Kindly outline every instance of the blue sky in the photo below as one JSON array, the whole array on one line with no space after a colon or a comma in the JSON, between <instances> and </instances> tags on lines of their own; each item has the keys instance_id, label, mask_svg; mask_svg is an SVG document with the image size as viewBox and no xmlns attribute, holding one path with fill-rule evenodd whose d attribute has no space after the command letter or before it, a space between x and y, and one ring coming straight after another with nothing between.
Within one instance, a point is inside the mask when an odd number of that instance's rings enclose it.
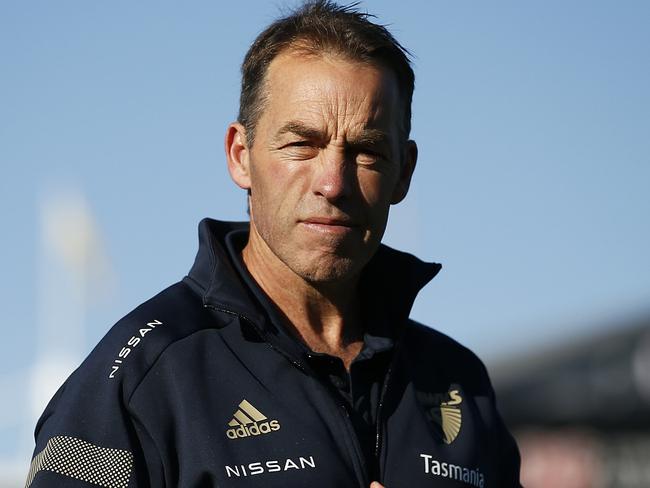
<instances>
[{"instance_id":1,"label":"blue sky","mask_svg":"<svg viewBox=\"0 0 650 488\"><path fill-rule=\"evenodd\" d=\"M420 294L413 316L457 338L491 362L613 325L629 315L650 313L650 89L650 4L642 1L450 2L363 2L413 53L416 76L412 136L419 142L420 158L409 197L392 212L385 242L443 264L443 272ZM62 328L56 344L78 344L84 355L121 315L182 276L190 267L197 247L196 226L200 218L245 219L245 196L227 177L222 147L225 126L236 117L240 61L253 38L279 11L280 2L91 2L77 1L3 2L0 6L0 209L3 227L0 258L4 340L0 377L21 377L37 357L37 327L49 316L39 279L45 272L40 249L39 208L54 195L71 191L83 194L99 229L114 281L111 294L89 291L80 340ZM55 299L66 302L67 284L62 276Z\"/></svg>"}]
</instances>

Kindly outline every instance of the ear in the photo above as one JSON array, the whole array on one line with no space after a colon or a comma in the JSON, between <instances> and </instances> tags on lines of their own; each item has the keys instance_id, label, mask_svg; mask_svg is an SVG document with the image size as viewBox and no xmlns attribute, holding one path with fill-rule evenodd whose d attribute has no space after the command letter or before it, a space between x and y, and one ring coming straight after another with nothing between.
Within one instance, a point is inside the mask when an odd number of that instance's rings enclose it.
<instances>
[{"instance_id":1,"label":"ear","mask_svg":"<svg viewBox=\"0 0 650 488\"><path fill-rule=\"evenodd\" d=\"M409 189L412 176L415 169L418 155L418 151L417 144L412 140L408 140L405 145L403 153L399 179L393 193L391 200L391 204L396 204L402 201L406 196Z\"/></svg>"},{"instance_id":2,"label":"ear","mask_svg":"<svg viewBox=\"0 0 650 488\"><path fill-rule=\"evenodd\" d=\"M234 122L228 126L224 143L228 166L228 170L232 179L240 188L248 190L251 188L250 169L250 151L247 145L246 138L246 132L244 126L238 122Z\"/></svg>"}]
</instances>

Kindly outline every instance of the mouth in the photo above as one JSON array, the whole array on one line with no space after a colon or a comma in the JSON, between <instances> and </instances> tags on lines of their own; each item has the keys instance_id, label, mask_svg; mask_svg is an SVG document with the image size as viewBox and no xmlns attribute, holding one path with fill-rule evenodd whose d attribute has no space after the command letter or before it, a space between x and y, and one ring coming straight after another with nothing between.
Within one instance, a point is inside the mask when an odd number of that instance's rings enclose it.
<instances>
[{"instance_id":1,"label":"mouth","mask_svg":"<svg viewBox=\"0 0 650 488\"><path fill-rule=\"evenodd\" d=\"M309 229L316 232L332 234L346 234L351 232L356 229L357 226L349 219L345 218L319 217L310 217L305 219L300 220L299 223Z\"/></svg>"}]
</instances>

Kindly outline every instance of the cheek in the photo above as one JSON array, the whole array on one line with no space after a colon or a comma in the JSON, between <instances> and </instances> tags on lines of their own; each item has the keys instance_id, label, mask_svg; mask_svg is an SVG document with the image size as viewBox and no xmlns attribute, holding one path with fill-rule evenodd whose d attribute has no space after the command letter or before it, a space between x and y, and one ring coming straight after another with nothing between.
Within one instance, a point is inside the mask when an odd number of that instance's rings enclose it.
<instances>
[{"instance_id":1,"label":"cheek","mask_svg":"<svg viewBox=\"0 0 650 488\"><path fill-rule=\"evenodd\" d=\"M251 180L253 208L256 220L260 223L266 221L266 226L271 227L289 217L298 204L302 182L298 166L267 160L264 165L256 165L251 168Z\"/></svg>"},{"instance_id":2,"label":"cheek","mask_svg":"<svg viewBox=\"0 0 650 488\"><path fill-rule=\"evenodd\" d=\"M379 210L389 206L395 185L395 180L394 176L374 171L365 171L361 170L359 174L359 187L364 200L370 209Z\"/></svg>"}]
</instances>

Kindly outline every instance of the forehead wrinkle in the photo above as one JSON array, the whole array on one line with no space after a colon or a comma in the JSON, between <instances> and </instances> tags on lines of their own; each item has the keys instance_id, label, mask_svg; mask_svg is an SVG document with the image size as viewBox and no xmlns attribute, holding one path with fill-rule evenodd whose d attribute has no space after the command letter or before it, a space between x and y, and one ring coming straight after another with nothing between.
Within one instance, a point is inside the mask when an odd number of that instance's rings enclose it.
<instances>
[{"instance_id":1,"label":"forehead wrinkle","mask_svg":"<svg viewBox=\"0 0 650 488\"><path fill-rule=\"evenodd\" d=\"M347 87L332 83L328 80L321 80L315 84L305 87L292 97L291 103L302 107L308 120L312 118L331 134L338 134L341 128L367 123L378 119L382 108L383 97L379 90L369 90L355 93L354 87Z\"/></svg>"},{"instance_id":2,"label":"forehead wrinkle","mask_svg":"<svg viewBox=\"0 0 650 488\"><path fill-rule=\"evenodd\" d=\"M327 76L325 79L315 79L313 83L298 86L293 91L284 89L287 85L279 84L282 88L279 92L274 88L270 90L274 104L281 110L275 116L289 115L287 122L270 137L276 140L288 132L321 140L330 140L338 142L354 141L354 144L376 144L380 142L392 142L392 132L390 128L394 126L395 120L388 120L394 104L391 90L382 82L367 90L358 90L356 86L348 86L347 82L342 85ZM281 80L279 71L274 70L272 86ZM338 66L339 60L331 64ZM321 60L332 61L331 57Z\"/></svg>"},{"instance_id":3,"label":"forehead wrinkle","mask_svg":"<svg viewBox=\"0 0 650 488\"><path fill-rule=\"evenodd\" d=\"M388 139L388 133L380 129L374 128L381 116L381 106L380 102L374 102L373 93L366 92L360 97L351 98L348 94L338 93L338 103L328 104L328 111L324 113L326 125L332 122L336 124L334 128L329 128L329 132L337 139L341 138L345 141L356 144L372 144Z\"/></svg>"}]
</instances>

